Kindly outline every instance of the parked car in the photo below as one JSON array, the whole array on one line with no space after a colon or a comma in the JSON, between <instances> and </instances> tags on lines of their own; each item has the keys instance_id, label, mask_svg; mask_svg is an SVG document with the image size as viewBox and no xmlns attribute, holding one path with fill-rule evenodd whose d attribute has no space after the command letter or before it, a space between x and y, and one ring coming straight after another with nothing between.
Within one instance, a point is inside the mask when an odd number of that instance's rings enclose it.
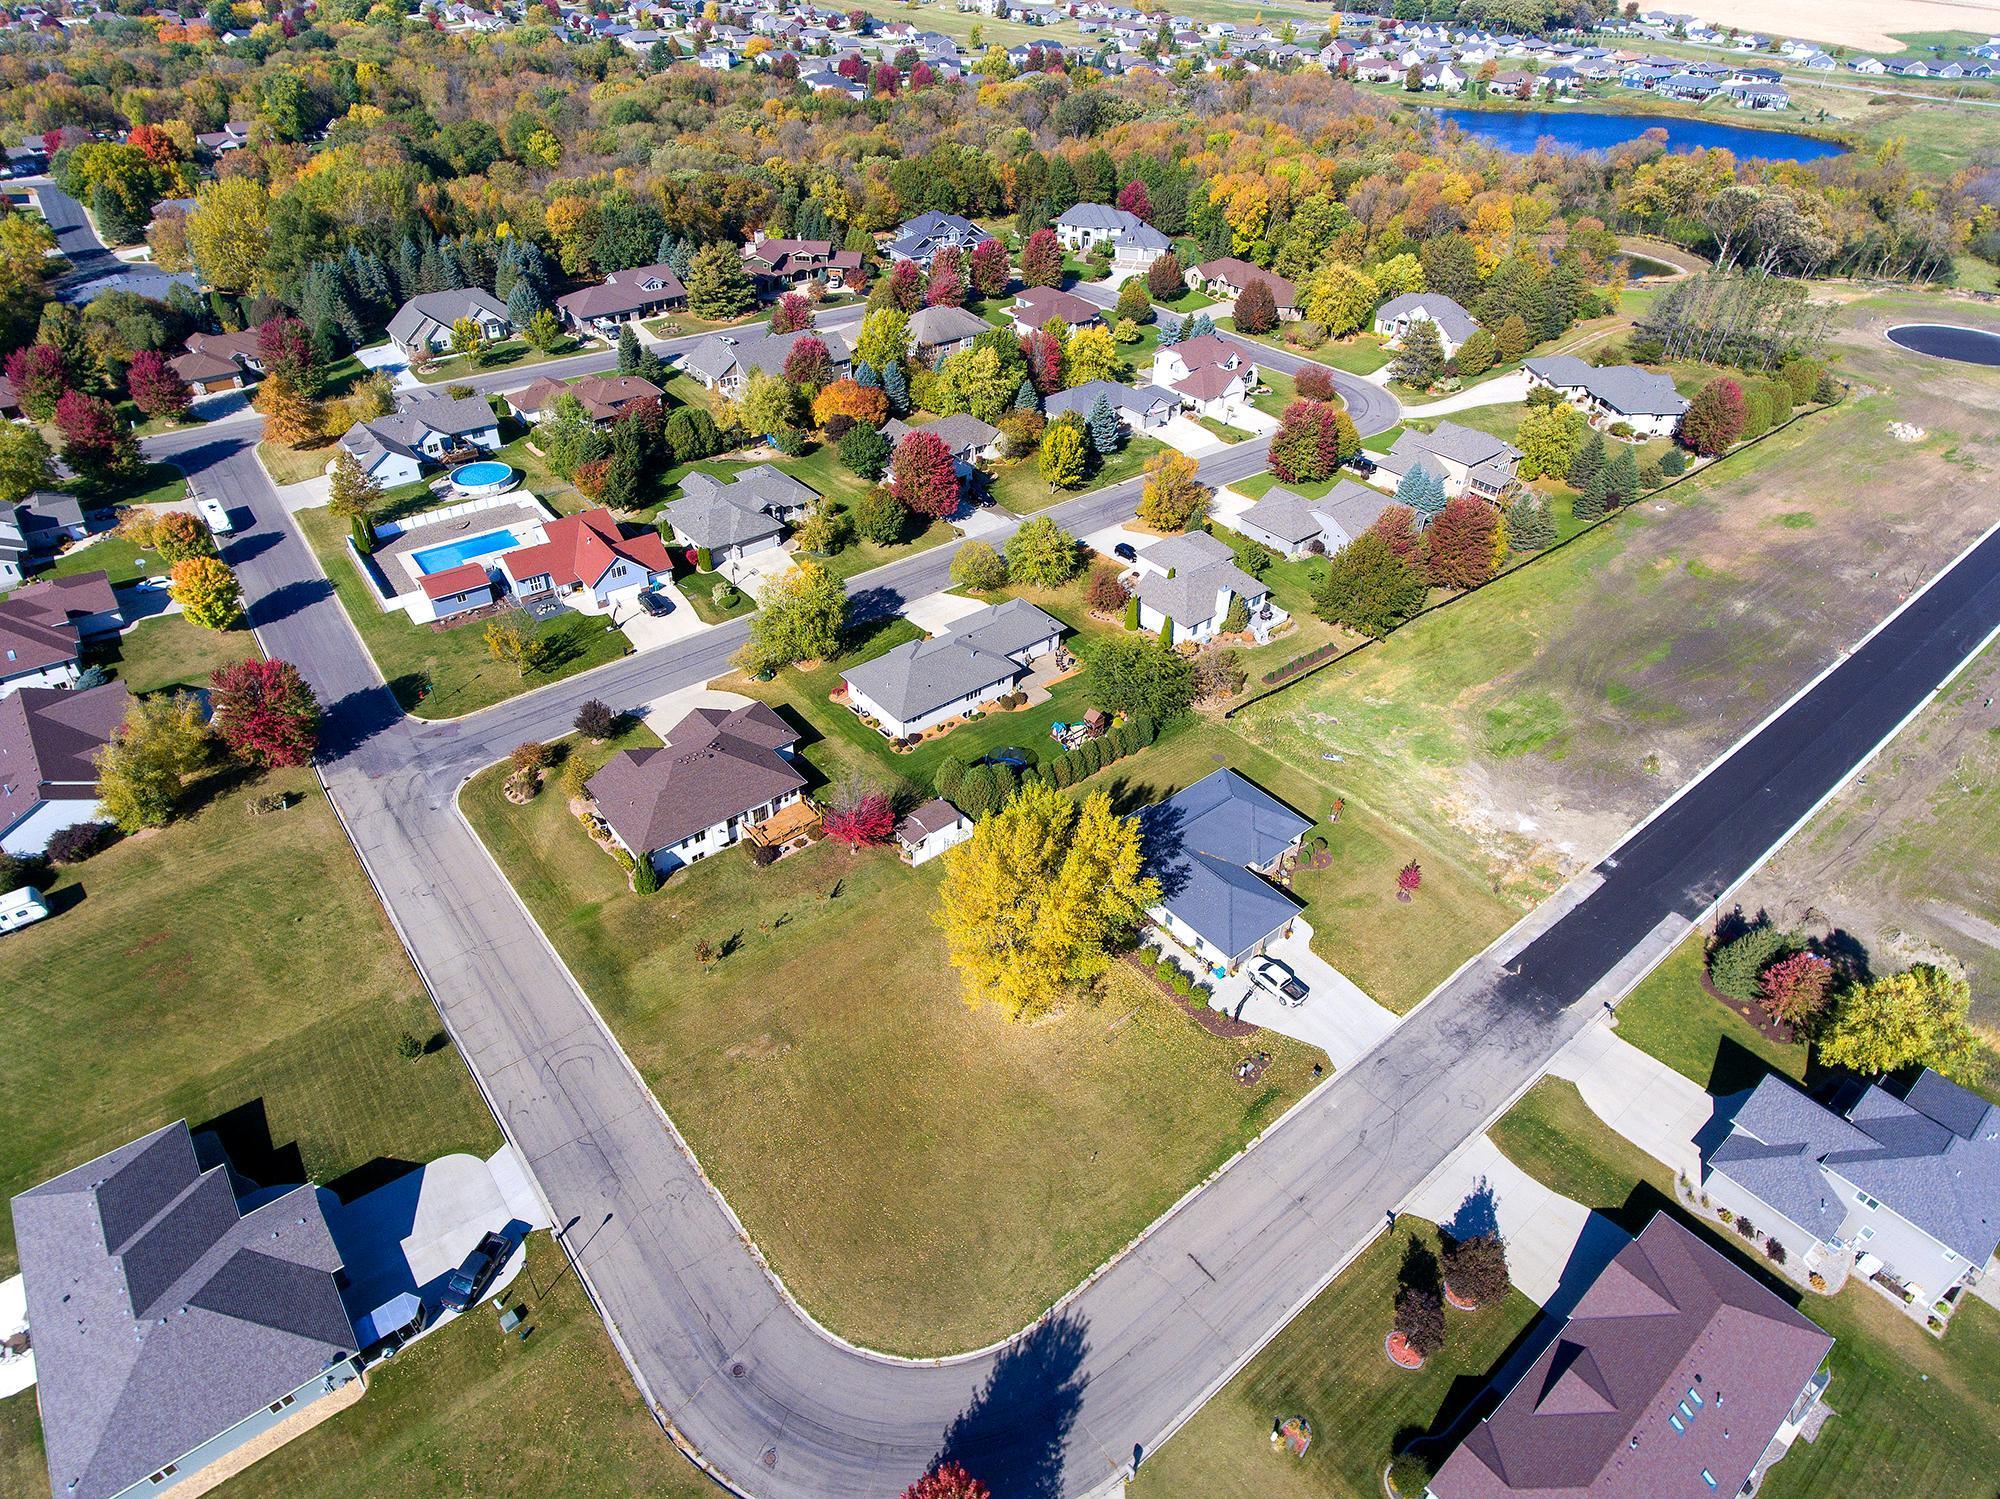
<instances>
[{"instance_id":1,"label":"parked car","mask_svg":"<svg viewBox=\"0 0 2000 1499\"><path fill-rule=\"evenodd\" d=\"M202 497L197 500L198 513L211 532L217 535L230 534L235 529L229 508L220 500L210 497Z\"/></svg>"},{"instance_id":2,"label":"parked car","mask_svg":"<svg viewBox=\"0 0 2000 1499\"><path fill-rule=\"evenodd\" d=\"M669 600L655 591L647 590L639 594L638 601L643 612L653 617L665 617L671 614L673 606Z\"/></svg>"},{"instance_id":3,"label":"parked car","mask_svg":"<svg viewBox=\"0 0 2000 1499\"><path fill-rule=\"evenodd\" d=\"M1359 454L1348 460L1347 466L1365 479L1370 476L1376 471L1377 465L1373 459Z\"/></svg>"},{"instance_id":4,"label":"parked car","mask_svg":"<svg viewBox=\"0 0 2000 1499\"><path fill-rule=\"evenodd\" d=\"M1282 961L1269 957L1262 957L1253 964L1250 971L1252 981L1270 990L1286 1005L1297 1006L1306 1001L1310 988Z\"/></svg>"},{"instance_id":5,"label":"parked car","mask_svg":"<svg viewBox=\"0 0 2000 1499\"><path fill-rule=\"evenodd\" d=\"M1121 542L1114 545L1112 550L1113 556L1128 563L1136 562L1136 550L1131 544Z\"/></svg>"},{"instance_id":6,"label":"parked car","mask_svg":"<svg viewBox=\"0 0 2000 1499\"><path fill-rule=\"evenodd\" d=\"M448 1279L442 1297L443 1307L449 1311L464 1311L479 1300L487 1284L505 1261L510 1251L508 1240L500 1233L487 1233Z\"/></svg>"}]
</instances>

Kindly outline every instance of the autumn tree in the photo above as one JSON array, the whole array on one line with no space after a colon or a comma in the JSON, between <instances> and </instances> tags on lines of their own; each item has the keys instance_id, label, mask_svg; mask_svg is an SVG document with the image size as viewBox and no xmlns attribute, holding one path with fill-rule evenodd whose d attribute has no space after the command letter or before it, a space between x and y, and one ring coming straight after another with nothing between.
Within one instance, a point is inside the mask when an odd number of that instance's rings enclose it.
<instances>
[{"instance_id":1,"label":"autumn tree","mask_svg":"<svg viewBox=\"0 0 2000 1499\"><path fill-rule=\"evenodd\" d=\"M947 1460L904 1490L901 1499L992 1499L992 1492L986 1484L974 1477L959 1463Z\"/></svg>"},{"instance_id":2,"label":"autumn tree","mask_svg":"<svg viewBox=\"0 0 2000 1499\"><path fill-rule=\"evenodd\" d=\"M56 478L53 456L40 430L29 423L0 422L0 506L17 503L35 490L50 486Z\"/></svg>"},{"instance_id":3,"label":"autumn tree","mask_svg":"<svg viewBox=\"0 0 2000 1499\"><path fill-rule=\"evenodd\" d=\"M1098 380L1111 380L1118 374L1120 359L1111 329L1099 325L1074 328L1064 343L1064 378L1066 386L1073 388Z\"/></svg>"},{"instance_id":4,"label":"autumn tree","mask_svg":"<svg viewBox=\"0 0 2000 1499\"><path fill-rule=\"evenodd\" d=\"M1074 412L1068 412L1045 428L1039 448L1038 467L1040 475L1051 491L1077 488L1087 477L1089 446L1084 425Z\"/></svg>"},{"instance_id":5,"label":"autumn tree","mask_svg":"<svg viewBox=\"0 0 2000 1499\"><path fill-rule=\"evenodd\" d=\"M1146 289L1154 301L1173 301L1188 291L1184 278L1184 270L1174 252L1166 251L1149 264L1145 275Z\"/></svg>"},{"instance_id":6,"label":"autumn tree","mask_svg":"<svg viewBox=\"0 0 2000 1499\"><path fill-rule=\"evenodd\" d=\"M1074 578L1083 568L1083 551L1076 538L1048 516L1042 515L1025 520L1006 540L1005 547L1008 574L1015 583L1026 586L1051 588L1058 587Z\"/></svg>"},{"instance_id":7,"label":"autumn tree","mask_svg":"<svg viewBox=\"0 0 2000 1499\"><path fill-rule=\"evenodd\" d=\"M244 616L239 582L232 569L218 558L211 556L193 556L174 563L170 572L169 596L181 606L188 621L202 628L221 631L233 628L242 622Z\"/></svg>"},{"instance_id":8,"label":"autumn tree","mask_svg":"<svg viewBox=\"0 0 2000 1499\"><path fill-rule=\"evenodd\" d=\"M799 560L785 573L767 583L758 598L758 611L750 619L750 637L743 660L757 671L771 671L796 662L827 659L836 654L846 624L848 601L842 585L820 564L810 560Z\"/></svg>"},{"instance_id":9,"label":"autumn tree","mask_svg":"<svg viewBox=\"0 0 2000 1499\"><path fill-rule=\"evenodd\" d=\"M1059 287L1063 275L1064 255L1053 228L1042 228L1029 235L1021 251L1020 272L1024 286Z\"/></svg>"},{"instance_id":10,"label":"autumn tree","mask_svg":"<svg viewBox=\"0 0 2000 1499\"><path fill-rule=\"evenodd\" d=\"M1144 182L1134 177L1119 192L1115 202L1117 208L1149 223L1153 214L1153 208L1149 192Z\"/></svg>"},{"instance_id":11,"label":"autumn tree","mask_svg":"<svg viewBox=\"0 0 2000 1499\"><path fill-rule=\"evenodd\" d=\"M234 754L270 768L306 765L317 747L322 709L313 690L293 664L284 660L248 659L213 671L209 680L213 729Z\"/></svg>"},{"instance_id":12,"label":"autumn tree","mask_svg":"<svg viewBox=\"0 0 2000 1499\"><path fill-rule=\"evenodd\" d=\"M1397 1291L1394 1302L1393 1327L1408 1348L1420 1358L1428 1359L1443 1349L1446 1339L1446 1321L1442 1301L1436 1292L1426 1287L1405 1284Z\"/></svg>"},{"instance_id":13,"label":"autumn tree","mask_svg":"<svg viewBox=\"0 0 2000 1499\"><path fill-rule=\"evenodd\" d=\"M1270 284L1263 277L1252 277L1244 287L1234 303L1233 312L1234 324L1239 331L1252 334L1265 334L1277 325L1278 317L1276 302Z\"/></svg>"},{"instance_id":14,"label":"autumn tree","mask_svg":"<svg viewBox=\"0 0 2000 1499\"><path fill-rule=\"evenodd\" d=\"M8 354L5 363L5 374L23 411L37 421L50 421L60 399L71 387L76 377L63 350L51 343L39 342Z\"/></svg>"},{"instance_id":15,"label":"autumn tree","mask_svg":"<svg viewBox=\"0 0 2000 1499\"><path fill-rule=\"evenodd\" d=\"M1364 326L1380 299L1379 287L1365 272L1343 262L1331 261L1312 274L1301 289L1300 308L1305 317L1320 324L1334 337L1345 336Z\"/></svg>"},{"instance_id":16,"label":"autumn tree","mask_svg":"<svg viewBox=\"0 0 2000 1499\"><path fill-rule=\"evenodd\" d=\"M197 697L193 693L177 692L147 696L132 703L123 724L97 757L98 799L102 812L128 833L165 824L175 812L188 780L208 764L214 746Z\"/></svg>"},{"instance_id":17,"label":"autumn tree","mask_svg":"<svg viewBox=\"0 0 2000 1499\"><path fill-rule=\"evenodd\" d=\"M873 428L878 427L888 418L887 396L879 386L864 386L852 378L842 378L825 386L813 399L812 410L814 422L823 429L836 417L845 417L853 422Z\"/></svg>"},{"instance_id":18,"label":"autumn tree","mask_svg":"<svg viewBox=\"0 0 2000 1499\"><path fill-rule=\"evenodd\" d=\"M317 396L322 388L318 355L306 325L301 319L280 315L268 319L256 329L256 344L259 361L267 378L273 376L285 379L308 396Z\"/></svg>"},{"instance_id":19,"label":"autumn tree","mask_svg":"<svg viewBox=\"0 0 2000 1499\"><path fill-rule=\"evenodd\" d=\"M1467 494L1451 500L1427 527L1425 548L1429 581L1435 586L1462 589L1473 588L1491 579L1497 569L1499 516L1489 504Z\"/></svg>"},{"instance_id":20,"label":"autumn tree","mask_svg":"<svg viewBox=\"0 0 2000 1499\"><path fill-rule=\"evenodd\" d=\"M530 621L522 611L512 610L488 620L481 635L489 656L497 662L514 667L523 679L540 666L546 657L546 647Z\"/></svg>"},{"instance_id":21,"label":"autumn tree","mask_svg":"<svg viewBox=\"0 0 2000 1499\"><path fill-rule=\"evenodd\" d=\"M62 458L73 470L95 477L131 472L139 465L138 448L130 433L124 429L109 401L74 389L65 392L54 408L54 421L62 440Z\"/></svg>"},{"instance_id":22,"label":"autumn tree","mask_svg":"<svg viewBox=\"0 0 2000 1499\"><path fill-rule=\"evenodd\" d=\"M1146 524L1164 532L1183 532L1199 525L1207 513L1211 492L1200 480L1194 459L1171 449L1165 449L1148 461L1138 514Z\"/></svg>"},{"instance_id":23,"label":"autumn tree","mask_svg":"<svg viewBox=\"0 0 2000 1499\"><path fill-rule=\"evenodd\" d=\"M136 351L126 369L127 392L139 412L148 417L177 421L185 417L192 403L193 393L186 380L155 350Z\"/></svg>"},{"instance_id":24,"label":"autumn tree","mask_svg":"<svg viewBox=\"0 0 2000 1499\"><path fill-rule=\"evenodd\" d=\"M160 513L151 525L150 544L170 566L188 558L216 555L214 538L204 523L189 511L174 510Z\"/></svg>"},{"instance_id":25,"label":"autumn tree","mask_svg":"<svg viewBox=\"0 0 2000 1499\"><path fill-rule=\"evenodd\" d=\"M265 417L265 434L270 440L299 447L321 437L324 425L324 415L319 403L309 397L292 381L282 376L269 376L261 382L252 403Z\"/></svg>"},{"instance_id":26,"label":"autumn tree","mask_svg":"<svg viewBox=\"0 0 2000 1499\"><path fill-rule=\"evenodd\" d=\"M801 331L813 326L815 314L811 304L802 293L788 292L780 296L769 318L769 328L772 333L781 335Z\"/></svg>"},{"instance_id":27,"label":"autumn tree","mask_svg":"<svg viewBox=\"0 0 2000 1499\"><path fill-rule=\"evenodd\" d=\"M878 372L908 356L908 313L894 307L877 307L865 314L854 348L856 359Z\"/></svg>"},{"instance_id":28,"label":"autumn tree","mask_svg":"<svg viewBox=\"0 0 2000 1499\"><path fill-rule=\"evenodd\" d=\"M1035 329L1023 336L1020 346L1028 373L1028 379L1034 391L1044 397L1064 388L1064 346L1061 340L1045 329Z\"/></svg>"},{"instance_id":29,"label":"autumn tree","mask_svg":"<svg viewBox=\"0 0 2000 1499\"><path fill-rule=\"evenodd\" d=\"M1829 1002L1834 976L1833 964L1817 953L1799 952L1771 964L1758 978L1759 1006L1773 1022L1801 1029L1808 1028L1819 1016Z\"/></svg>"},{"instance_id":30,"label":"autumn tree","mask_svg":"<svg viewBox=\"0 0 2000 1499\"><path fill-rule=\"evenodd\" d=\"M973 247L967 262L967 275L973 290L983 297L995 297L1005 293L1011 278L1011 269L1005 247L998 239L985 239Z\"/></svg>"},{"instance_id":31,"label":"autumn tree","mask_svg":"<svg viewBox=\"0 0 2000 1499\"><path fill-rule=\"evenodd\" d=\"M1424 578L1409 561L1397 555L1382 536L1371 530L1354 539L1331 557L1313 599L1315 611L1322 619L1379 639L1416 614L1423 606L1429 590Z\"/></svg>"},{"instance_id":32,"label":"autumn tree","mask_svg":"<svg viewBox=\"0 0 2000 1499\"><path fill-rule=\"evenodd\" d=\"M1497 1232L1488 1232L1461 1239L1446 1234L1442 1244L1441 1266L1445 1283L1453 1295L1476 1306L1488 1305L1504 1298L1511 1283L1504 1243Z\"/></svg>"},{"instance_id":33,"label":"autumn tree","mask_svg":"<svg viewBox=\"0 0 2000 1499\"><path fill-rule=\"evenodd\" d=\"M1005 807L980 820L971 839L950 851L935 920L946 936L950 961L959 970L968 1004L992 1003L1009 1019L1033 1020L1046 1014L1109 966L1112 953L1160 896L1157 882L1143 874L1138 824L1114 814L1108 795L1098 791L1079 802L1053 787L1030 779Z\"/></svg>"},{"instance_id":34,"label":"autumn tree","mask_svg":"<svg viewBox=\"0 0 2000 1499\"><path fill-rule=\"evenodd\" d=\"M891 492L907 509L921 516L936 519L950 517L959 506L959 481L953 456L943 440L930 431L914 430L905 434L895 446L891 467Z\"/></svg>"},{"instance_id":35,"label":"autumn tree","mask_svg":"<svg viewBox=\"0 0 2000 1499\"><path fill-rule=\"evenodd\" d=\"M1682 445L1701 455L1712 456L1724 452L1737 440L1743 429L1745 419L1744 398L1741 386L1733 379L1719 375L1705 384L1698 392L1681 418L1676 436Z\"/></svg>"},{"instance_id":36,"label":"autumn tree","mask_svg":"<svg viewBox=\"0 0 2000 1499\"><path fill-rule=\"evenodd\" d=\"M989 543L976 539L963 541L954 555L949 571L950 579L955 586L975 592L988 592L1004 586L1008 576L1006 563Z\"/></svg>"},{"instance_id":37,"label":"autumn tree","mask_svg":"<svg viewBox=\"0 0 2000 1499\"><path fill-rule=\"evenodd\" d=\"M1359 435L1348 413L1327 401L1299 399L1287 404L1271 441L1269 460L1272 470L1286 483L1311 482L1329 478L1361 449Z\"/></svg>"},{"instance_id":38,"label":"autumn tree","mask_svg":"<svg viewBox=\"0 0 2000 1499\"><path fill-rule=\"evenodd\" d=\"M862 847L886 844L894 836L896 818L891 798L880 790L850 787L843 790L822 813L821 822L827 837L856 854Z\"/></svg>"},{"instance_id":39,"label":"autumn tree","mask_svg":"<svg viewBox=\"0 0 2000 1499\"><path fill-rule=\"evenodd\" d=\"M272 195L262 180L246 174L219 178L202 184L197 190L195 207L186 219L185 234L187 250L208 283L224 293L241 293L255 289L263 275L270 244L269 217Z\"/></svg>"},{"instance_id":40,"label":"autumn tree","mask_svg":"<svg viewBox=\"0 0 2000 1499\"><path fill-rule=\"evenodd\" d=\"M1520 474L1525 480L1544 476L1567 477L1586 438L1586 425L1580 413L1566 403L1526 409L1519 423L1516 444L1521 451Z\"/></svg>"},{"instance_id":41,"label":"autumn tree","mask_svg":"<svg viewBox=\"0 0 2000 1499\"><path fill-rule=\"evenodd\" d=\"M1819 1040L1819 1057L1824 1063L1866 1074L1884 1073L1922 1064L1962 1082L1976 1081L1984 1072L1984 1055L1980 1038L1967 1021L1971 990L1965 981L1934 965L1920 964L1908 970L1849 988L1840 998Z\"/></svg>"},{"instance_id":42,"label":"autumn tree","mask_svg":"<svg viewBox=\"0 0 2000 1499\"><path fill-rule=\"evenodd\" d=\"M334 515L350 522L369 519L385 502L385 494L379 483L363 469L353 455L343 448L336 452L331 468L329 508Z\"/></svg>"}]
</instances>

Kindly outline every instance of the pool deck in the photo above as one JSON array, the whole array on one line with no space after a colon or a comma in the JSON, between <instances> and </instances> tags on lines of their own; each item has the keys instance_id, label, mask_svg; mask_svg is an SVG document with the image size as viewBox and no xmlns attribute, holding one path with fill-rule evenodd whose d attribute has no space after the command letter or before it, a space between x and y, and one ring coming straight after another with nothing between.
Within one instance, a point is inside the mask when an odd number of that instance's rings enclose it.
<instances>
[{"instance_id":1,"label":"pool deck","mask_svg":"<svg viewBox=\"0 0 2000 1499\"><path fill-rule=\"evenodd\" d=\"M530 496L524 496L522 502L498 505L407 531L381 541L375 554L391 587L403 593L420 587L423 574L413 559L413 553L503 528L527 539L539 539L546 515ZM496 552L473 560L491 564L500 553Z\"/></svg>"}]
</instances>

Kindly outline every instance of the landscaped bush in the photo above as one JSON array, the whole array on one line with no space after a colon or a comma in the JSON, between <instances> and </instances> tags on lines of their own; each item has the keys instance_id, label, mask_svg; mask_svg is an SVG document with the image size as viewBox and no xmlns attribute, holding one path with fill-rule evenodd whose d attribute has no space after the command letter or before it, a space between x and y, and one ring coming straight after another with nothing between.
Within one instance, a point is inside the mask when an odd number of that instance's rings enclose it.
<instances>
[{"instance_id":1,"label":"landscaped bush","mask_svg":"<svg viewBox=\"0 0 2000 1499\"><path fill-rule=\"evenodd\" d=\"M1263 675L1262 680L1265 685L1274 685L1310 669L1340 654L1343 647L1337 643L1328 643L1306 654L1293 658Z\"/></svg>"},{"instance_id":2,"label":"landscaped bush","mask_svg":"<svg viewBox=\"0 0 2000 1499\"><path fill-rule=\"evenodd\" d=\"M1435 1473L1435 1463L1413 1450L1396 1455L1388 1465L1388 1483L1402 1499L1421 1499Z\"/></svg>"},{"instance_id":3,"label":"landscaped bush","mask_svg":"<svg viewBox=\"0 0 2000 1499\"><path fill-rule=\"evenodd\" d=\"M1746 1239L1754 1239L1756 1235L1756 1230L1752 1220L1746 1216L1737 1218L1733 1226L1738 1234Z\"/></svg>"},{"instance_id":4,"label":"landscaped bush","mask_svg":"<svg viewBox=\"0 0 2000 1499\"><path fill-rule=\"evenodd\" d=\"M1710 981L1718 991L1735 1000L1753 1002L1760 998L1762 974L1773 964L1804 949L1806 944L1799 934L1781 929L1766 920L1761 920L1740 935L1716 948L1709 958Z\"/></svg>"},{"instance_id":5,"label":"landscaped bush","mask_svg":"<svg viewBox=\"0 0 2000 1499\"><path fill-rule=\"evenodd\" d=\"M1786 1263L1788 1253L1784 1245L1775 1238L1771 1238L1765 1243L1764 1250L1766 1255L1774 1264L1782 1266Z\"/></svg>"},{"instance_id":6,"label":"landscaped bush","mask_svg":"<svg viewBox=\"0 0 2000 1499\"><path fill-rule=\"evenodd\" d=\"M48 841L46 851L48 859L55 864L72 864L82 862L108 846L116 836L116 826L107 820L75 824L58 830Z\"/></svg>"}]
</instances>

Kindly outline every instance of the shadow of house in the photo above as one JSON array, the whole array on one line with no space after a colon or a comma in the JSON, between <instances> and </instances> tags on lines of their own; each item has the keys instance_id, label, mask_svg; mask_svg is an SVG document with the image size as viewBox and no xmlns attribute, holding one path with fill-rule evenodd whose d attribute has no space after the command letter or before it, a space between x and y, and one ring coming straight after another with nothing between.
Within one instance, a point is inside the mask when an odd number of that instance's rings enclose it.
<instances>
[{"instance_id":1,"label":"shadow of house","mask_svg":"<svg viewBox=\"0 0 2000 1499\"><path fill-rule=\"evenodd\" d=\"M986 1384L946 1431L933 1466L956 1461L1005 1499L1059 1499L1068 1440L1079 1411L1085 1382L1080 1368L1088 1346L1084 1321L1067 1313L1046 1320L999 1354Z\"/></svg>"}]
</instances>

